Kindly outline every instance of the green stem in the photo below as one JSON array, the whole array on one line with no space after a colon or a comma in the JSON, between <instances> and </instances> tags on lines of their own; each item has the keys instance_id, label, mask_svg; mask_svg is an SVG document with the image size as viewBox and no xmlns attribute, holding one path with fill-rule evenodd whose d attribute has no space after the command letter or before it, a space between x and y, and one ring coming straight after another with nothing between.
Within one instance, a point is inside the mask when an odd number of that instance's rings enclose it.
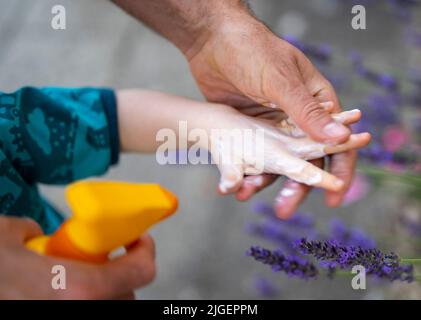
<instances>
[{"instance_id":1,"label":"green stem","mask_svg":"<svg viewBox=\"0 0 421 320\"><path fill-rule=\"evenodd\" d=\"M421 264L421 258L402 258L398 260L402 263L409 264Z\"/></svg>"},{"instance_id":2,"label":"green stem","mask_svg":"<svg viewBox=\"0 0 421 320\"><path fill-rule=\"evenodd\" d=\"M354 274L349 271L335 271L334 275L341 276L347 276L352 277L356 275L357 274ZM414 281L421 282L421 274L415 274L414 277Z\"/></svg>"},{"instance_id":3,"label":"green stem","mask_svg":"<svg viewBox=\"0 0 421 320\"><path fill-rule=\"evenodd\" d=\"M368 174L366 175L372 176L376 178L385 178L390 179L411 185L420 186L421 184L421 177L408 172L398 173L390 171L369 166L362 166L358 168L362 171L362 172Z\"/></svg>"}]
</instances>

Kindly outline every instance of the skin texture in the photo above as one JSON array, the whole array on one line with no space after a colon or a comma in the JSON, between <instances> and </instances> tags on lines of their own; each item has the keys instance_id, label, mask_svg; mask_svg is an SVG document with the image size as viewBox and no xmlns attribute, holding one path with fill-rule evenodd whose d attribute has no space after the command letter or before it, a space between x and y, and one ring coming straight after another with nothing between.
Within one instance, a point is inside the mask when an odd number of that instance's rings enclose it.
<instances>
[{"instance_id":1,"label":"skin texture","mask_svg":"<svg viewBox=\"0 0 421 320\"><path fill-rule=\"evenodd\" d=\"M0 299L134 299L133 290L146 285L152 281L155 275L155 256L153 239L145 235L136 243L127 248L127 254L117 258L103 265L96 265L50 257L44 257L26 249L24 245L25 241L31 238L42 234L40 227L32 220L24 218L0 217ZM53 290L51 286L53 276L51 272L53 265L63 265L66 270L66 290Z\"/></svg>"},{"instance_id":2,"label":"skin texture","mask_svg":"<svg viewBox=\"0 0 421 320\"><path fill-rule=\"evenodd\" d=\"M188 138L193 131L199 128L204 132L205 140L184 142L184 146L195 144L210 151L221 173L221 181L218 189L224 194L236 192L241 188L247 175L259 175L253 179L247 180L257 186L264 182L261 173L276 175L283 175L307 185L320 187L332 191L337 191L344 187L344 182L327 172L307 161L317 159L329 154L351 150L365 146L370 141L370 135L366 133L351 135L345 142L335 144L320 143L313 140L303 131L297 127L293 121L284 114L278 114L277 118L261 119L248 116L226 105L200 102L156 92L145 90L122 90L117 93L119 122L121 145L124 151L145 152L155 152L163 142L155 139L163 128L170 129L177 137L178 145ZM361 116L360 110L355 110L331 115L338 123L349 124L357 122ZM236 131L242 134L249 132L248 136L244 135L241 139L247 139L249 146L259 146L258 150L250 154L243 152L242 141L231 139L220 139L224 137L232 137ZM179 121L187 122L187 136L180 137ZM263 143L259 145L258 131L263 137ZM222 134L216 135L214 130L220 130ZM143 119L141 127L138 121L139 117ZM256 159L261 159L261 163L256 163ZM155 110L162 110L158 115ZM223 158L227 161L217 161Z\"/></svg>"},{"instance_id":3,"label":"skin texture","mask_svg":"<svg viewBox=\"0 0 421 320\"><path fill-rule=\"evenodd\" d=\"M248 115L266 119L273 116L273 107L283 111L294 120L297 125L313 139L321 143L340 143L347 140L351 132L346 126L335 124L330 114L341 112L342 107L333 87L319 72L301 51L275 35L262 23L255 18L244 1L236 0L160 0L156 1L144 0L112 0L118 5L175 44L185 55L189 63L192 74L207 100L229 105ZM345 186L339 191L326 191L326 204L332 207L339 206L352 180L355 168L356 154L354 149L331 156L328 170L345 182ZM289 217L311 189L306 185L298 184L296 196L287 198L277 208L278 216ZM277 175L261 175L261 184L246 183L237 192L237 200L247 200L255 193L274 182ZM324 159L317 159L312 162L323 169Z\"/></svg>"}]
</instances>

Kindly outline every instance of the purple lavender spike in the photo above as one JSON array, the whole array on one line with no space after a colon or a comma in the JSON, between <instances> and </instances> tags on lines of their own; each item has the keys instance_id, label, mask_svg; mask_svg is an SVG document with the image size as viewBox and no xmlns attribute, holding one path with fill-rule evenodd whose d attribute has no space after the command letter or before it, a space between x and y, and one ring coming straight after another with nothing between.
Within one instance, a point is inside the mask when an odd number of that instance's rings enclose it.
<instances>
[{"instance_id":1,"label":"purple lavender spike","mask_svg":"<svg viewBox=\"0 0 421 320\"><path fill-rule=\"evenodd\" d=\"M341 269L350 268L356 265L361 265L365 267L367 274L373 275L379 278L386 279L392 281L397 280L411 282L414 280L413 269L413 265L400 265L399 258L395 253L385 254L376 248L364 249L361 247L340 245L337 241L309 241L304 238L298 244L298 248L302 254L314 256L318 260L336 262Z\"/></svg>"}]
</instances>

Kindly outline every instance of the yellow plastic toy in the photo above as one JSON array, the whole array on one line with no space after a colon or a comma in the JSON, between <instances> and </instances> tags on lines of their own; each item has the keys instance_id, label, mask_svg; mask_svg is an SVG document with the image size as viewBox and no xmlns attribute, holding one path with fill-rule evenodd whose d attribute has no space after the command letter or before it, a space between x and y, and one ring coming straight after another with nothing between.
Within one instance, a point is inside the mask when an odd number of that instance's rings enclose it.
<instances>
[{"instance_id":1,"label":"yellow plastic toy","mask_svg":"<svg viewBox=\"0 0 421 320\"><path fill-rule=\"evenodd\" d=\"M96 263L103 263L107 261L110 252L122 246L127 245L135 241L148 229L153 225L173 214L177 208L177 198L171 193L157 184L139 184L122 182L102 181L88 181L76 182L66 188L66 197L73 214L53 235L37 237L26 242L27 247L41 254L73 259Z\"/></svg>"}]
</instances>

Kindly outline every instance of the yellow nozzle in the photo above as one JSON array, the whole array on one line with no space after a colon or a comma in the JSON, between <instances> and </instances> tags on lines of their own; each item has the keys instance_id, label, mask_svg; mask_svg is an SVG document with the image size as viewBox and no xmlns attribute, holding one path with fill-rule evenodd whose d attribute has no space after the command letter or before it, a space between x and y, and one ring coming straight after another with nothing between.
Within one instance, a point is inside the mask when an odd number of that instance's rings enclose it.
<instances>
[{"instance_id":1,"label":"yellow nozzle","mask_svg":"<svg viewBox=\"0 0 421 320\"><path fill-rule=\"evenodd\" d=\"M177 208L177 200L175 196L157 184L140 184L121 182L99 181L82 181L70 185L66 191L67 201L73 213L72 217L63 224L58 231L47 240L34 239L27 243L28 247L45 254L95 262L106 261L108 253L117 248L135 241L151 226L174 213Z\"/></svg>"}]
</instances>

